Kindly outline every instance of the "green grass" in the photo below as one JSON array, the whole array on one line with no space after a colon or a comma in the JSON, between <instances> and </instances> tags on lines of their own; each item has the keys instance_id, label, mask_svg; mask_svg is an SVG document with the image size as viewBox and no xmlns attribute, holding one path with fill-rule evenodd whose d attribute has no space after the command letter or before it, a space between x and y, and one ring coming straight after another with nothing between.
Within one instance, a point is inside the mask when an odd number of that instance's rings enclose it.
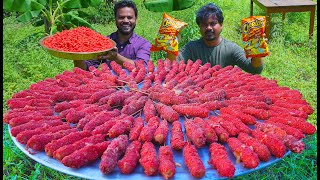
<instances>
[{"instance_id":1,"label":"green grass","mask_svg":"<svg viewBox=\"0 0 320 180\"><path fill-rule=\"evenodd\" d=\"M314 39L308 40L309 24L309 13L287 13L285 21L282 22L282 14L273 14L271 20L271 38L269 42L270 56L265 58L265 68L261 75L266 78L276 80L280 86L284 86L299 90L310 104L315 110L313 114L309 116L308 121L316 126L317 122L317 33L317 19L315 23ZM71 70L73 67L73 61L52 57L47 53L38 45L38 41L44 34L44 27L33 27L31 23L18 23L13 17L3 18L3 114L8 110L6 102L15 93L28 88L32 84L44 79L49 78L61 73L66 70ZM317 136L314 134L305 138L306 149L300 154L296 154L292 153L280 161L267 168L245 175L235 178L236 179L317 179ZM9 136L7 125L3 123L3 179L80 179L55 171L32 160L22 153L14 144ZM222 8L225 18L223 30L222 34L225 38L235 42L240 45L242 44L240 27L241 19L249 16L250 9L249 1L245 0L216 0L215 3ZM143 7L142 0L137 0L139 15L136 29L136 33L144 37L152 43L157 34L162 18L162 13L150 12ZM181 41L179 46L183 46L187 41L199 38L200 36L195 20L195 12L203 5L212 1L206 0L198 0L196 5L188 9L174 12L168 12L169 15L189 24L181 32ZM107 35L117 29L112 21L110 24L96 24L94 25L100 33ZM151 59L155 61L160 58L164 58L165 54L161 52L152 52ZM265 15L265 12L254 4L254 15Z\"/></svg>"}]
</instances>

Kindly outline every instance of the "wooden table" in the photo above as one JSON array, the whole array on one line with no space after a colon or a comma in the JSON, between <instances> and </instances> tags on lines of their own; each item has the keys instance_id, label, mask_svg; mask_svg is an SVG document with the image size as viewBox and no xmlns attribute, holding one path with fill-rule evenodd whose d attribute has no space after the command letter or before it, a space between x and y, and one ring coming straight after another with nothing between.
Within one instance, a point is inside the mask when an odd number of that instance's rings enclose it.
<instances>
[{"instance_id":1,"label":"wooden table","mask_svg":"<svg viewBox=\"0 0 320 180\"><path fill-rule=\"evenodd\" d=\"M317 3L312 1L313 0L251 0L250 13L251 17L253 14L253 3L256 3L259 7L265 11L266 11L266 30L265 32L268 39L270 38L270 18L272 13L282 13L282 20L286 19L285 18L285 13L288 12L305 12L310 11L310 22L309 33L309 37L310 39L313 35L314 24L315 12L315 8Z\"/></svg>"}]
</instances>

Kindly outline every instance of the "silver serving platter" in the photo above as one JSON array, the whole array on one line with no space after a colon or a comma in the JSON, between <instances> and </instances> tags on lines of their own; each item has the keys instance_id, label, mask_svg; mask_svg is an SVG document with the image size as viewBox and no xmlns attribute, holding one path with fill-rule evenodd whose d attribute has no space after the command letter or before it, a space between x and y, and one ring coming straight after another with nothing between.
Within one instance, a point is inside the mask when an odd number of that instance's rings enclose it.
<instances>
[{"instance_id":1,"label":"silver serving platter","mask_svg":"<svg viewBox=\"0 0 320 180\"><path fill-rule=\"evenodd\" d=\"M10 126L8 125L9 132L10 136L15 144L22 152L35 161L55 170L67 174L78 177L87 179L104 180L116 179L120 180L124 179L129 180L135 180L142 179L151 180L164 179L159 173L155 176L149 176L145 175L142 166L139 164L132 173L128 175L120 173L120 171L117 166L111 174L104 175L99 169L100 159L95 162L77 169L70 168L65 166L59 161L46 155L47 154L43 151L35 154L31 154L26 150L26 146L18 142L15 137L12 136L10 130ZM206 173L204 177L200 178L196 178L192 177L189 171L184 162L182 151L173 150L174 161L182 166L176 166L176 174L170 179L175 180L180 179L178 180L184 179L193 180L199 179L203 180L220 179L228 179L219 175L216 170L212 168L212 166L207 163L210 159L209 148L209 144L201 148L197 148L198 153L206 169ZM271 156L269 161L265 162L261 161L257 167L253 169L244 168L242 163L237 163L235 158L227 144L227 143L222 144L225 146L228 152L228 156L233 163L236 169L234 177L239 176L260 170L269 166L279 161L291 153L292 152L288 150L282 158L278 158ZM218 109L215 111L210 111L209 116L215 116L220 113ZM169 130L165 144L170 146L170 132ZM179 120L182 124L186 120L181 115ZM160 145L154 143L158 152ZM143 86L143 82L138 85L139 89ZM183 132L185 132L184 126L182 125ZM169 129L171 129L171 123L169 123ZM248 126L253 130L254 126ZM142 117L144 120L144 116L142 112ZM127 74L129 72L126 70ZM111 73L115 74L114 72Z\"/></svg>"}]
</instances>

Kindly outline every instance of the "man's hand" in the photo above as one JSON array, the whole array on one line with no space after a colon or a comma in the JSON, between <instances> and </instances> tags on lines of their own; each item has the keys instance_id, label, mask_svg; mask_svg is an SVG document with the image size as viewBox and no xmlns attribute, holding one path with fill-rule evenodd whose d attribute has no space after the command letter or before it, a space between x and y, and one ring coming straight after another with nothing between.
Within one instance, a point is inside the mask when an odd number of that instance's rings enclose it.
<instances>
[{"instance_id":1,"label":"man's hand","mask_svg":"<svg viewBox=\"0 0 320 180\"><path fill-rule=\"evenodd\" d=\"M261 67L263 64L263 58L261 57L257 57L259 58L252 58L251 61L253 67L258 68L256 67Z\"/></svg>"},{"instance_id":2,"label":"man's hand","mask_svg":"<svg viewBox=\"0 0 320 180\"><path fill-rule=\"evenodd\" d=\"M105 59L110 60L117 60L118 52L117 46L116 48L115 46L112 50L108 51L106 55L102 56L99 56L98 59L103 60Z\"/></svg>"}]
</instances>

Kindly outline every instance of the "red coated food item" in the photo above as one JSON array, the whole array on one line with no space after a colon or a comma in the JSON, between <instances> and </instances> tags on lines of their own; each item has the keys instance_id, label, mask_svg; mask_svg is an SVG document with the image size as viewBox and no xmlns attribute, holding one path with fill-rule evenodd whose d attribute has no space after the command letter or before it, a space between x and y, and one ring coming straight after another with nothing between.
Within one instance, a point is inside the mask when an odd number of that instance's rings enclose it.
<instances>
[{"instance_id":1,"label":"red coated food item","mask_svg":"<svg viewBox=\"0 0 320 180\"><path fill-rule=\"evenodd\" d=\"M196 117L205 118L209 116L209 110L205 108L197 106L190 105L186 104L182 104L178 105L174 105L171 107L181 115L184 116L189 116Z\"/></svg>"},{"instance_id":2,"label":"red coated food item","mask_svg":"<svg viewBox=\"0 0 320 180\"><path fill-rule=\"evenodd\" d=\"M279 127L269 123L260 123L260 122L256 124L256 128L261 131L268 134L271 134L277 137L281 140L282 140L288 149L295 153L301 153L304 149L305 146L302 140L300 140L291 135L287 135L286 131Z\"/></svg>"},{"instance_id":3,"label":"red coated food item","mask_svg":"<svg viewBox=\"0 0 320 180\"><path fill-rule=\"evenodd\" d=\"M83 100L74 100L72 101L63 101L59 103L56 103L54 106L54 111L57 112L61 112L68 109L73 108L79 107L80 106L86 102Z\"/></svg>"},{"instance_id":4,"label":"red coated food item","mask_svg":"<svg viewBox=\"0 0 320 180\"><path fill-rule=\"evenodd\" d=\"M155 73L154 82L154 84L161 85L163 80L165 79L167 73L164 69L160 69L159 67L159 63L158 65L158 69Z\"/></svg>"},{"instance_id":5,"label":"red coated food item","mask_svg":"<svg viewBox=\"0 0 320 180\"><path fill-rule=\"evenodd\" d=\"M198 148L200 148L204 146L206 142L206 135L204 130L195 120L187 119L186 119L184 123L184 125L186 132L185 132L188 139Z\"/></svg>"},{"instance_id":6,"label":"red coated food item","mask_svg":"<svg viewBox=\"0 0 320 180\"><path fill-rule=\"evenodd\" d=\"M10 110L5 113L3 118L3 122L8 124L9 123L11 119L21 117L28 116L32 117L41 115L42 116L52 116L53 114L53 112L51 108L45 107L37 107L27 106L23 108L13 109Z\"/></svg>"},{"instance_id":7,"label":"red coated food item","mask_svg":"<svg viewBox=\"0 0 320 180\"><path fill-rule=\"evenodd\" d=\"M155 106L157 110L157 111L161 118L167 120L168 122L172 122L177 121L179 120L179 116L178 112L177 112L170 106L168 106L159 102L155 104Z\"/></svg>"},{"instance_id":8,"label":"red coated food item","mask_svg":"<svg viewBox=\"0 0 320 180\"><path fill-rule=\"evenodd\" d=\"M143 121L142 116L141 118L140 116L136 118L134 122L133 126L130 130L129 136L129 140L134 141L134 140L138 140L140 134L142 129L144 126L144 119Z\"/></svg>"},{"instance_id":9,"label":"red coated food item","mask_svg":"<svg viewBox=\"0 0 320 180\"><path fill-rule=\"evenodd\" d=\"M151 86L152 88L152 81L150 77L148 76L146 76L143 81L143 85L141 89L143 91L147 91Z\"/></svg>"},{"instance_id":10,"label":"red coated food item","mask_svg":"<svg viewBox=\"0 0 320 180\"><path fill-rule=\"evenodd\" d=\"M259 159L256 153L255 153L247 146L242 143L241 142L241 141L236 138L232 137L233 138L229 138L228 141L227 141L230 148L236 158L236 161L239 162L241 161L242 162L244 167L249 168L256 168L259 164Z\"/></svg>"},{"instance_id":11,"label":"red coated food item","mask_svg":"<svg viewBox=\"0 0 320 180\"><path fill-rule=\"evenodd\" d=\"M103 153L101 159L100 166L99 164L100 171L104 174L108 174L112 172L117 165L117 163L120 157L124 154L126 149L128 145L128 136L126 135L121 135L116 138L113 139L107 148Z\"/></svg>"},{"instance_id":12,"label":"red coated food item","mask_svg":"<svg viewBox=\"0 0 320 180\"><path fill-rule=\"evenodd\" d=\"M261 101L249 100L232 100L229 99L225 100L226 105L234 104L238 104L246 107L253 107L261 109L265 109L265 110L269 109L269 107L267 103Z\"/></svg>"},{"instance_id":13,"label":"red coated food item","mask_svg":"<svg viewBox=\"0 0 320 180\"><path fill-rule=\"evenodd\" d=\"M122 159L118 161L118 166L120 170L121 173L125 174L129 174L133 172L137 165L139 161L140 157L140 150L142 146L140 141L132 141L128 146Z\"/></svg>"},{"instance_id":14,"label":"red coated food item","mask_svg":"<svg viewBox=\"0 0 320 180\"><path fill-rule=\"evenodd\" d=\"M149 74L153 72L154 72L154 65L152 61L148 61L147 66Z\"/></svg>"},{"instance_id":15,"label":"red coated food item","mask_svg":"<svg viewBox=\"0 0 320 180\"><path fill-rule=\"evenodd\" d=\"M110 106L122 106L124 102L124 100L132 95L133 93L129 91L128 91L121 90L111 94L108 99L107 104Z\"/></svg>"},{"instance_id":16,"label":"red coated food item","mask_svg":"<svg viewBox=\"0 0 320 180\"><path fill-rule=\"evenodd\" d=\"M297 138L297 139L301 139L305 137L305 136L302 132L302 131L298 129L285 124L279 123L280 122L265 121L265 122L279 127L285 131L287 131L285 132L289 135L291 135Z\"/></svg>"},{"instance_id":17,"label":"red coated food item","mask_svg":"<svg viewBox=\"0 0 320 180\"><path fill-rule=\"evenodd\" d=\"M182 150L184 146L186 143L186 141L184 139L184 133L182 131L182 126L180 122L178 121L176 121L172 123L171 134L170 141L170 145L171 145L173 149L178 150Z\"/></svg>"},{"instance_id":18,"label":"red coated food item","mask_svg":"<svg viewBox=\"0 0 320 180\"><path fill-rule=\"evenodd\" d=\"M73 100L82 99L86 99L90 98L91 94L89 93L83 93L75 91L70 90L68 91L63 90L55 92L53 96L52 95L52 100L55 102L69 101Z\"/></svg>"},{"instance_id":19,"label":"red coated food item","mask_svg":"<svg viewBox=\"0 0 320 180\"><path fill-rule=\"evenodd\" d=\"M91 72L96 76L101 76L103 74L101 70L94 67L95 66L90 66L89 65L88 70Z\"/></svg>"},{"instance_id":20,"label":"red coated food item","mask_svg":"<svg viewBox=\"0 0 320 180\"><path fill-rule=\"evenodd\" d=\"M211 92L205 93L203 93L199 94L199 100L204 103L205 102L211 101L218 100L220 101L224 99L226 95L225 91L222 89L216 89L216 90Z\"/></svg>"},{"instance_id":21,"label":"red coated food item","mask_svg":"<svg viewBox=\"0 0 320 180\"><path fill-rule=\"evenodd\" d=\"M298 139L291 135L286 135L283 139L283 141L286 147L291 151L295 153L301 153L305 148L305 146L303 141Z\"/></svg>"},{"instance_id":22,"label":"red coated food item","mask_svg":"<svg viewBox=\"0 0 320 180\"><path fill-rule=\"evenodd\" d=\"M305 134L311 135L315 133L316 129L312 124L306 121L300 121L294 118L289 116L284 116L286 117L271 117L266 121L276 122L291 126L292 127L296 128L300 130Z\"/></svg>"},{"instance_id":23,"label":"red coated food item","mask_svg":"<svg viewBox=\"0 0 320 180\"><path fill-rule=\"evenodd\" d=\"M91 133L95 135L98 134L103 134L108 135L109 130L117 123L116 117L117 118L116 116L115 118L113 118L107 121L102 124L97 126L93 129Z\"/></svg>"},{"instance_id":24,"label":"red coated food item","mask_svg":"<svg viewBox=\"0 0 320 180\"><path fill-rule=\"evenodd\" d=\"M238 118L244 123L248 125L252 125L256 123L256 118L255 118L252 116L248 114L243 113L240 109L236 109L228 107L223 107L225 108L221 108L220 111L222 113L229 114L234 116Z\"/></svg>"},{"instance_id":25,"label":"red coated food item","mask_svg":"<svg viewBox=\"0 0 320 180\"><path fill-rule=\"evenodd\" d=\"M70 76L63 74L59 74L54 77L58 80L56 81L66 81L68 83L72 83L76 84L73 86L78 86L82 84L83 82L79 79L80 78L76 76L78 75L72 76L74 75ZM71 73L73 73L72 71Z\"/></svg>"},{"instance_id":26,"label":"red coated food item","mask_svg":"<svg viewBox=\"0 0 320 180\"><path fill-rule=\"evenodd\" d=\"M145 67L143 67L139 69L136 76L135 75L134 79L136 83L140 83L146 76L147 70L146 71Z\"/></svg>"},{"instance_id":27,"label":"red coated food item","mask_svg":"<svg viewBox=\"0 0 320 180\"><path fill-rule=\"evenodd\" d=\"M12 136L14 136L14 137L21 132L25 131L26 130L32 130L40 127L49 126L53 126L62 125L64 122L58 119L54 120L42 120L38 121L32 120L27 123L16 126L12 128L10 132L11 132Z\"/></svg>"},{"instance_id":28,"label":"red coated food item","mask_svg":"<svg viewBox=\"0 0 320 180\"><path fill-rule=\"evenodd\" d=\"M271 155L269 149L268 151L268 147L260 142L256 139L252 137L245 133L240 132L237 138L243 143L248 146L253 148L254 152L258 155L259 159L266 162L269 161Z\"/></svg>"},{"instance_id":29,"label":"red coated food item","mask_svg":"<svg viewBox=\"0 0 320 180\"><path fill-rule=\"evenodd\" d=\"M305 119L309 118L308 117L308 114L305 112L304 111L291 108L287 108L278 106L274 104L271 105L267 107L269 108L269 109L273 111L275 111L283 114L287 114L295 117L299 117Z\"/></svg>"},{"instance_id":30,"label":"red coated food item","mask_svg":"<svg viewBox=\"0 0 320 180\"><path fill-rule=\"evenodd\" d=\"M111 67L114 72L118 75L120 75L120 74L122 70L122 69L121 65L120 65L114 61L111 61L110 64Z\"/></svg>"},{"instance_id":31,"label":"red coated food item","mask_svg":"<svg viewBox=\"0 0 320 180\"><path fill-rule=\"evenodd\" d=\"M207 121L210 126L214 129L218 137L218 140L223 143L227 141L229 137L229 135L228 131L225 131L227 130L223 128L219 122L218 117L216 116L210 116L210 117Z\"/></svg>"},{"instance_id":32,"label":"red coated food item","mask_svg":"<svg viewBox=\"0 0 320 180\"><path fill-rule=\"evenodd\" d=\"M105 123L105 122L109 120L113 117L121 116L120 115L120 111L117 109L112 110L114 111L102 111L98 114L92 119L84 125L83 130L86 130L91 131L95 129L98 126Z\"/></svg>"},{"instance_id":33,"label":"red coated food item","mask_svg":"<svg viewBox=\"0 0 320 180\"><path fill-rule=\"evenodd\" d=\"M159 124L159 125L154 133L154 135L153 140L157 143L161 145L162 144L166 142L167 137L169 129L169 126L167 121L166 120L162 120Z\"/></svg>"},{"instance_id":34,"label":"red coated food item","mask_svg":"<svg viewBox=\"0 0 320 180\"><path fill-rule=\"evenodd\" d=\"M132 101L128 104L123 106L123 107L121 111L121 112L125 114L132 115L136 113L140 110L143 109L144 106L146 102L149 98L146 96L142 96L136 101Z\"/></svg>"},{"instance_id":35,"label":"red coated food item","mask_svg":"<svg viewBox=\"0 0 320 180\"><path fill-rule=\"evenodd\" d=\"M78 131L80 132L71 133L63 137L56 140L54 140L46 145L45 147L45 151L48 156L52 157L54 152L54 151L61 147L65 145L71 144L86 137L92 136L91 135L90 131Z\"/></svg>"},{"instance_id":36,"label":"red coated food item","mask_svg":"<svg viewBox=\"0 0 320 180\"><path fill-rule=\"evenodd\" d=\"M55 35L51 36L47 38L43 41L43 45L49 48L62 51L73 52L91 52L100 51L111 48L114 44L106 37L86 27L78 27L70 30L64 30L55 34Z\"/></svg>"},{"instance_id":37,"label":"red coated food item","mask_svg":"<svg viewBox=\"0 0 320 180\"><path fill-rule=\"evenodd\" d=\"M192 145L189 143L187 143L185 147L183 149L183 153L184 161L191 175L196 178L201 178L205 175L206 171L206 170L202 161L194 145Z\"/></svg>"},{"instance_id":38,"label":"red coated food item","mask_svg":"<svg viewBox=\"0 0 320 180\"><path fill-rule=\"evenodd\" d=\"M26 130L19 133L16 137L17 141L21 143L22 144L26 144L30 138L34 135L44 134L45 133L50 132L52 133L57 132L61 130L71 129L70 125L65 123L66 124L63 124L55 126L45 126L41 127L31 130Z\"/></svg>"},{"instance_id":39,"label":"red coated food item","mask_svg":"<svg viewBox=\"0 0 320 180\"><path fill-rule=\"evenodd\" d=\"M225 101L221 101L216 100L212 101L209 101L202 104L203 107L210 110L218 110L226 106L224 102Z\"/></svg>"},{"instance_id":40,"label":"red coated food item","mask_svg":"<svg viewBox=\"0 0 320 180\"><path fill-rule=\"evenodd\" d=\"M286 152L286 148L282 141L280 140L276 137L271 134L266 134L256 129L255 128L252 132L252 136L257 139L262 143L266 145L268 148L271 154L278 158L282 158Z\"/></svg>"},{"instance_id":41,"label":"red coated food item","mask_svg":"<svg viewBox=\"0 0 320 180\"><path fill-rule=\"evenodd\" d=\"M155 132L158 127L160 122L160 118L158 116L154 116L154 117L150 119L146 126L143 127L139 136L139 141L143 142L150 141L148 142L152 141Z\"/></svg>"},{"instance_id":42,"label":"red coated food item","mask_svg":"<svg viewBox=\"0 0 320 180\"><path fill-rule=\"evenodd\" d=\"M162 103L167 105L180 104L184 104L188 102L187 97L183 96L176 95L174 92L175 91L169 91L166 89L165 88L165 92L161 92L151 91L149 95L149 97L153 100L158 101Z\"/></svg>"},{"instance_id":43,"label":"red coated food item","mask_svg":"<svg viewBox=\"0 0 320 180\"><path fill-rule=\"evenodd\" d=\"M127 61L126 60L123 64L124 69L125 68L130 72L135 71L136 70L136 66L133 64Z\"/></svg>"},{"instance_id":44,"label":"red coated food item","mask_svg":"<svg viewBox=\"0 0 320 180\"><path fill-rule=\"evenodd\" d=\"M97 160L103 153L106 150L110 143L110 141L106 141L102 142L95 144L88 145L82 148L75 151L71 154L67 156L66 156L60 161L66 166L72 168L79 168L85 165L93 162Z\"/></svg>"},{"instance_id":45,"label":"red coated food item","mask_svg":"<svg viewBox=\"0 0 320 180\"><path fill-rule=\"evenodd\" d=\"M119 135L123 134L127 134L129 133L131 128L134 121L134 118L132 116L124 115L123 114L124 118L118 119L117 120L115 124L113 125L109 131L109 137L112 138L118 137Z\"/></svg>"},{"instance_id":46,"label":"red coated food item","mask_svg":"<svg viewBox=\"0 0 320 180\"><path fill-rule=\"evenodd\" d=\"M92 94L90 98L89 99L89 100L91 103L95 103L99 101L100 99L113 93L116 92L116 89L110 88L112 89L106 89L100 90Z\"/></svg>"},{"instance_id":47,"label":"red coated food item","mask_svg":"<svg viewBox=\"0 0 320 180\"><path fill-rule=\"evenodd\" d=\"M101 134L99 134L97 135L90 136L79 140L71 144L68 144L60 147L56 150L53 153L53 157L58 160L62 160L63 158L84 147L90 145L99 143L104 141L105 139L105 135Z\"/></svg>"},{"instance_id":48,"label":"red coated food item","mask_svg":"<svg viewBox=\"0 0 320 180\"><path fill-rule=\"evenodd\" d=\"M159 173L166 179L168 179L174 176L176 172L176 169L174 160L173 153L170 146L160 146L159 151Z\"/></svg>"},{"instance_id":49,"label":"red coated food item","mask_svg":"<svg viewBox=\"0 0 320 180\"><path fill-rule=\"evenodd\" d=\"M248 114L249 114L260 120L267 120L269 118L269 114L267 110L263 109L259 109L254 107L247 107L240 110L243 111L241 112Z\"/></svg>"},{"instance_id":50,"label":"red coated food item","mask_svg":"<svg viewBox=\"0 0 320 180\"><path fill-rule=\"evenodd\" d=\"M211 116L209 119L210 122L215 124L219 124L228 132L229 136L233 136L233 137L237 136L240 131L233 123L227 120L226 120L219 116Z\"/></svg>"},{"instance_id":51,"label":"red coated food item","mask_svg":"<svg viewBox=\"0 0 320 180\"><path fill-rule=\"evenodd\" d=\"M159 158L158 160L156 149L153 143L149 142L144 142L144 143L142 146L140 153L141 157L139 161L144 170L144 173L148 176L153 176L157 174L158 173L159 165Z\"/></svg>"},{"instance_id":52,"label":"red coated food item","mask_svg":"<svg viewBox=\"0 0 320 180\"><path fill-rule=\"evenodd\" d=\"M85 117L86 113L80 110L80 111L75 110L77 109L70 109L66 115L65 118L67 122L72 123L74 124L79 122L79 120Z\"/></svg>"},{"instance_id":53,"label":"red coated food item","mask_svg":"<svg viewBox=\"0 0 320 180\"><path fill-rule=\"evenodd\" d=\"M251 134L251 129L238 118L228 114L223 113L222 112L219 116L225 120L224 122L226 122L227 121L232 123L238 130L237 134L241 132L249 134Z\"/></svg>"},{"instance_id":54,"label":"red coated food item","mask_svg":"<svg viewBox=\"0 0 320 180\"><path fill-rule=\"evenodd\" d=\"M40 123L42 122L40 121L47 120L61 120L61 118L57 116L44 116L40 114L37 116L33 115L21 116L15 117L9 120L10 127L13 127L27 123L32 120L37 121Z\"/></svg>"},{"instance_id":55,"label":"red coated food item","mask_svg":"<svg viewBox=\"0 0 320 180\"><path fill-rule=\"evenodd\" d=\"M197 117L195 118L194 119L195 123L197 123L204 131L206 138L206 142L210 144L214 142L217 142L218 141L218 137L215 132L213 128L209 125L208 121L205 120L201 118Z\"/></svg>"},{"instance_id":56,"label":"red coated food item","mask_svg":"<svg viewBox=\"0 0 320 180\"><path fill-rule=\"evenodd\" d=\"M47 106L51 106L53 102L49 99L36 99L20 98L12 98L14 99L9 99L7 102L8 107L12 109L18 108L22 108L26 106L41 106L39 107Z\"/></svg>"},{"instance_id":57,"label":"red coated food item","mask_svg":"<svg viewBox=\"0 0 320 180\"><path fill-rule=\"evenodd\" d=\"M146 121L148 122L150 118L154 117L154 115L155 117L157 112L155 106L152 100L150 99L149 98L146 102L144 107L143 108L144 116Z\"/></svg>"},{"instance_id":58,"label":"red coated food item","mask_svg":"<svg viewBox=\"0 0 320 180\"><path fill-rule=\"evenodd\" d=\"M80 130L83 130L84 126L91 120L95 117L96 114L97 116L98 112L97 112L93 114L88 114L83 118L78 121L80 122L78 122L76 127Z\"/></svg>"},{"instance_id":59,"label":"red coated food item","mask_svg":"<svg viewBox=\"0 0 320 180\"><path fill-rule=\"evenodd\" d=\"M78 132L76 128L70 128L72 129L62 130L57 132L51 133L42 134L34 135L28 140L26 147L27 151L30 147L31 148L36 151L42 151L45 149L45 145L46 145L52 141L58 139L59 139L69 134L76 132Z\"/></svg>"},{"instance_id":60,"label":"red coated food item","mask_svg":"<svg viewBox=\"0 0 320 180\"><path fill-rule=\"evenodd\" d=\"M212 143L209 148L210 158L210 159L208 162L215 170L216 168L220 176L232 178L234 175L235 171L235 167L232 162L228 156L227 149L222 145L218 143Z\"/></svg>"}]
</instances>

